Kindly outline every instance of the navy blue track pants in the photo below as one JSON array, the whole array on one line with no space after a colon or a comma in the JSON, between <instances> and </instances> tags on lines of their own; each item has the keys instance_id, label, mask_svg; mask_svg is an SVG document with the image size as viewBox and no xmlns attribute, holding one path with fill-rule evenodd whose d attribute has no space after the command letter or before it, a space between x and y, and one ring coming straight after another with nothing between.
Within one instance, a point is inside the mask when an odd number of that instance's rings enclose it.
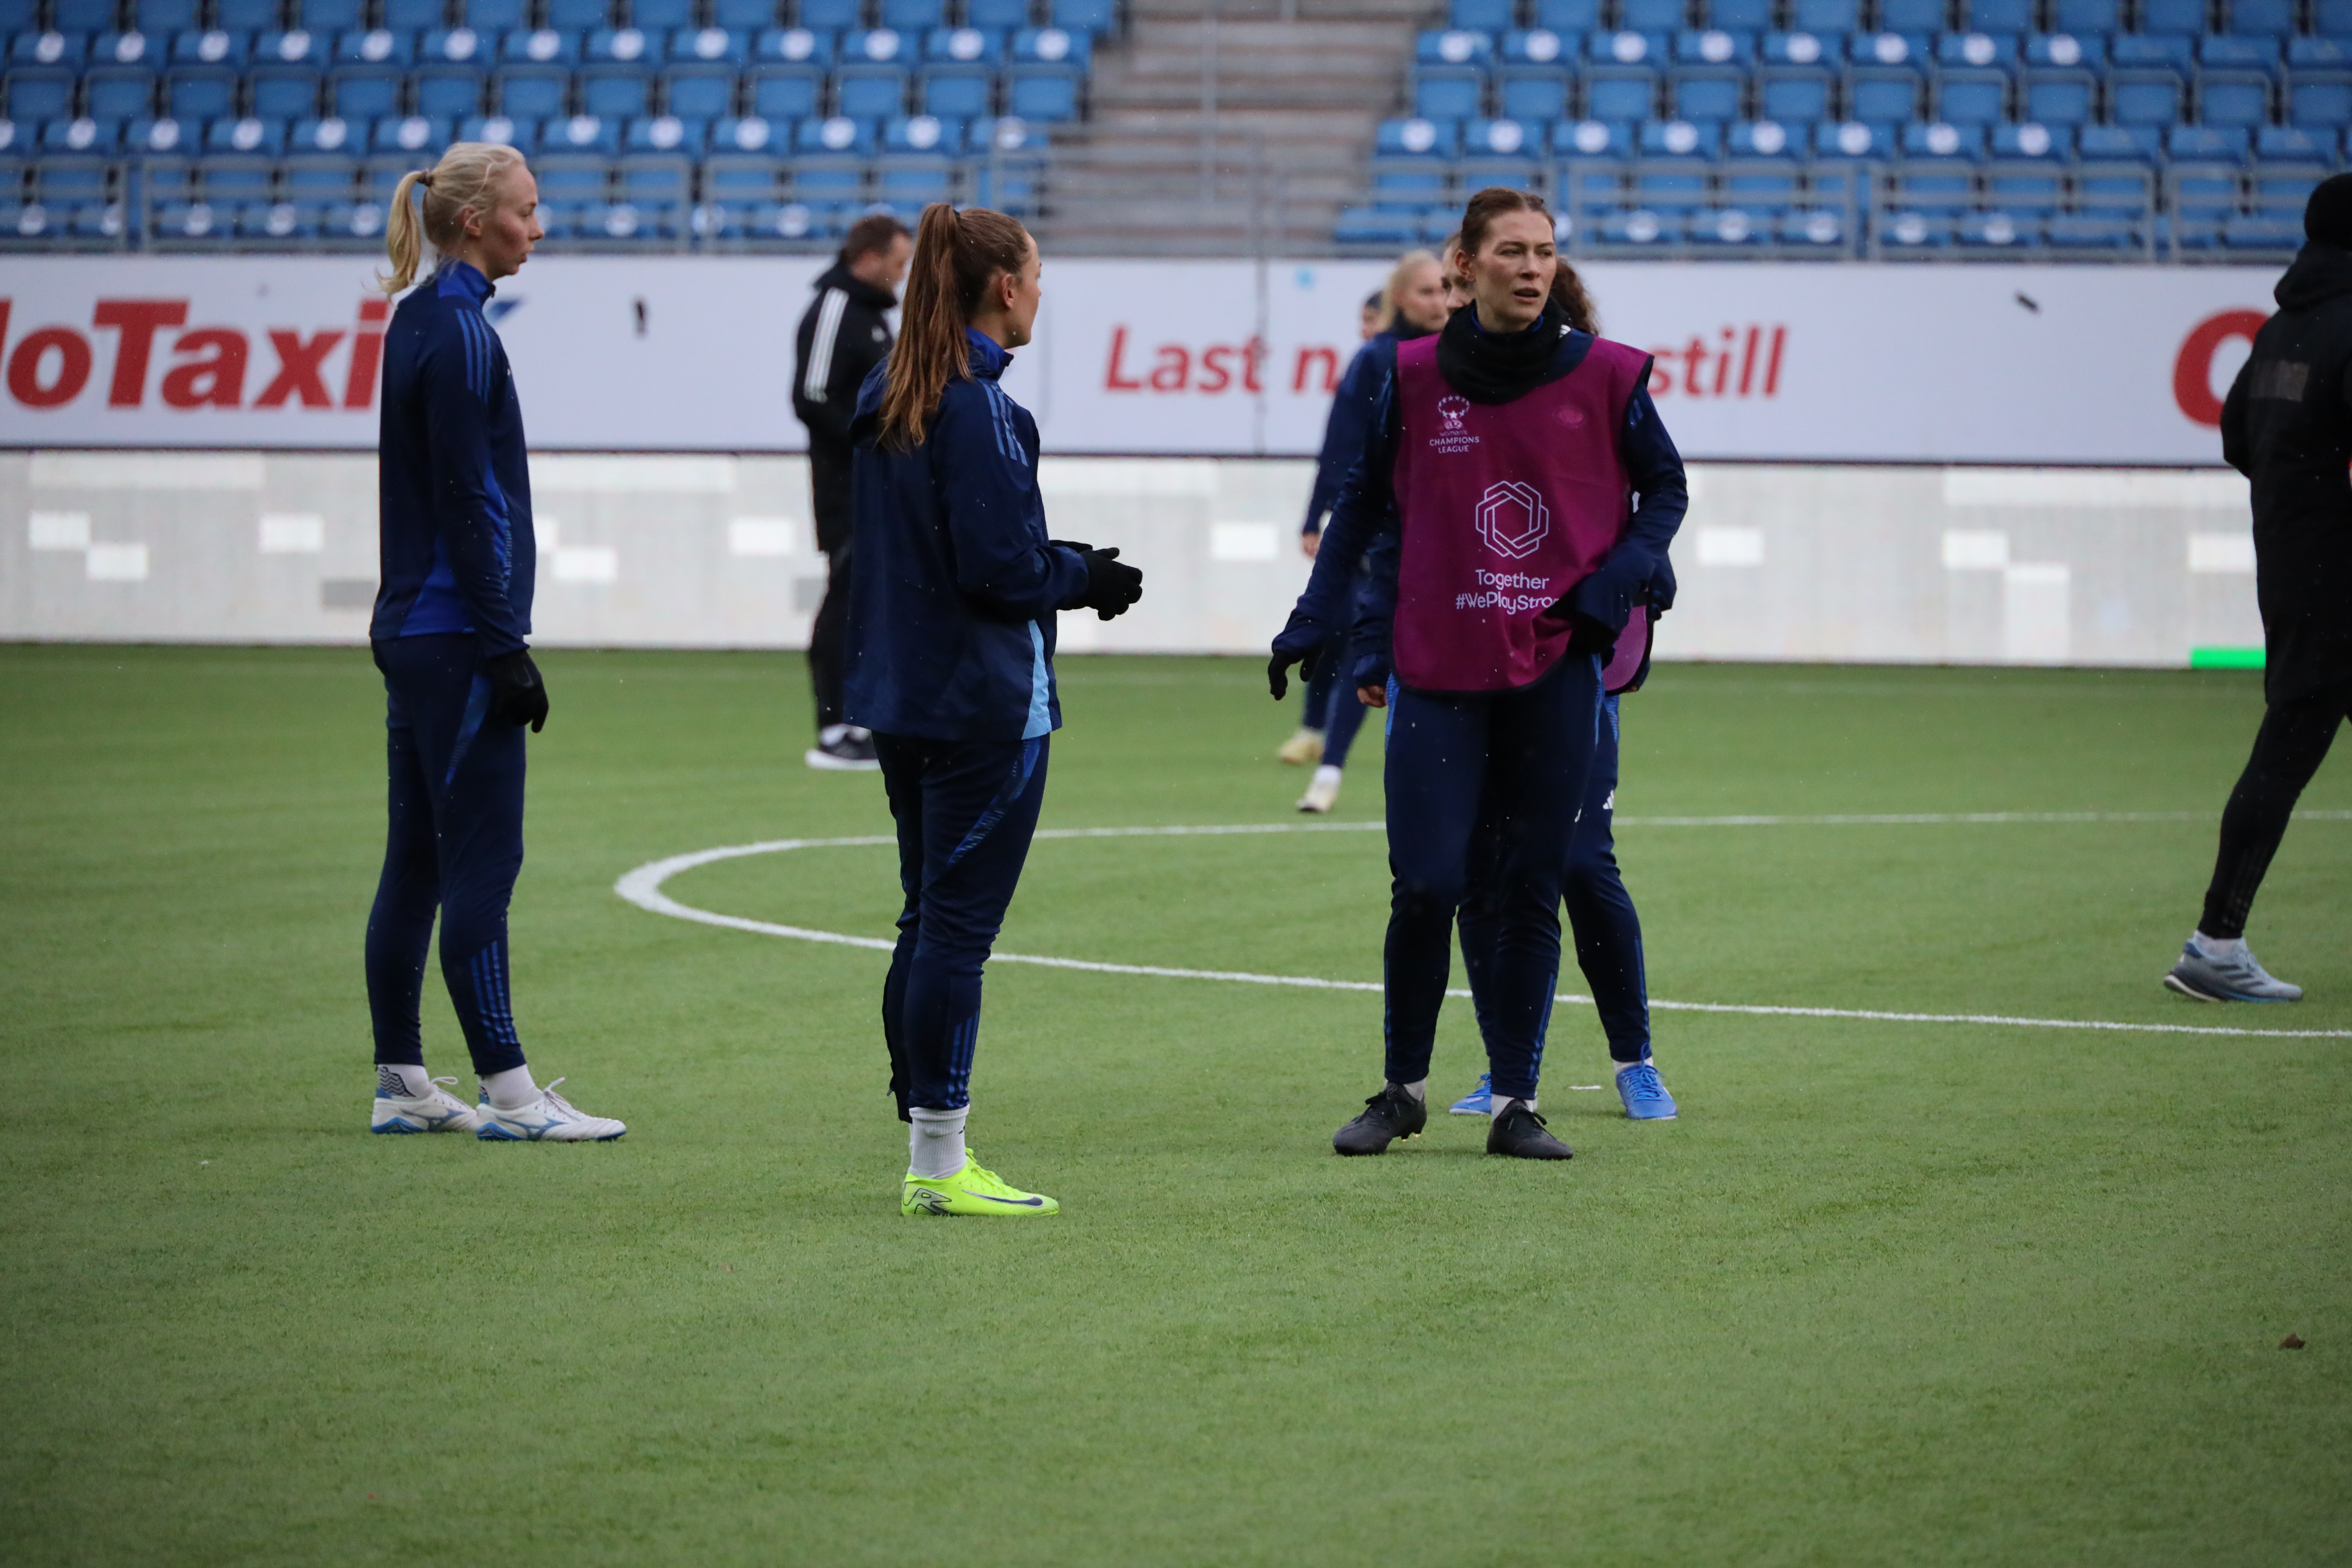
<instances>
[{"instance_id":1,"label":"navy blue track pants","mask_svg":"<svg viewBox=\"0 0 2352 1568\"><path fill-rule=\"evenodd\" d=\"M1482 946L1471 971L1483 994L1480 1019L1495 1094L1523 1099L1534 1096L1559 962L1559 910L1578 814L1593 764L1601 705L1599 660L1574 656L1522 689L1491 693L1442 694L1396 689L1385 765L1392 905L1385 948L1386 1077L1402 1084L1426 1079L1449 974L1456 910L1475 896L1487 914L1465 935Z\"/></svg>"},{"instance_id":2,"label":"navy blue track pants","mask_svg":"<svg viewBox=\"0 0 2352 1568\"><path fill-rule=\"evenodd\" d=\"M1647 1059L1651 1053L1642 927L1613 855L1613 801L1620 773L1619 696L1605 697L1593 763L1570 853L1563 892L1580 967L1593 996L1613 1060L1625 1064ZM1483 1014L1488 986L1480 972L1483 956L1493 950L1494 905L1475 894L1459 911L1458 925L1475 1000ZM1482 834L1475 855L1492 857L1493 839Z\"/></svg>"},{"instance_id":3,"label":"navy blue track pants","mask_svg":"<svg viewBox=\"0 0 2352 1568\"><path fill-rule=\"evenodd\" d=\"M904 904L883 1001L884 1031L891 1065L891 1089L903 1121L910 1107L951 1110L966 1106L981 1014L983 968L1016 888L1038 818L1047 772L1049 736L1011 742L936 741L877 733L874 738L898 837Z\"/></svg>"},{"instance_id":4,"label":"navy blue track pants","mask_svg":"<svg viewBox=\"0 0 2352 1568\"><path fill-rule=\"evenodd\" d=\"M457 633L384 640L373 646L387 690L388 834L385 858L366 933L365 966L377 1063L422 1066L420 1008L424 973L436 913L441 922L440 964L478 1074L487 1075L523 1065L525 1059L512 1018L508 970L507 915L523 857L524 729L487 717L491 690L473 633Z\"/></svg>"}]
</instances>

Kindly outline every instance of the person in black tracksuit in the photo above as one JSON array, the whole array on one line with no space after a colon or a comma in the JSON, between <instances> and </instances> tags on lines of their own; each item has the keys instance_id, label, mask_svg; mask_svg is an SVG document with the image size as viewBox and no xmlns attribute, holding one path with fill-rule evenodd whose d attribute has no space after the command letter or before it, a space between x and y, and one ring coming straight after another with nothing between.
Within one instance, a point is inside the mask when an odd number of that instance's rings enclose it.
<instances>
[{"instance_id":1,"label":"person in black tracksuit","mask_svg":"<svg viewBox=\"0 0 2352 1568\"><path fill-rule=\"evenodd\" d=\"M2316 187L2305 210L2306 244L2274 290L2280 310L2263 325L2224 403L2221 427L2224 459L2251 479L2258 596L2265 634L2264 692L2267 707L2249 761L2224 809L2216 866L2199 923L2165 984L2200 1001L2293 1001L2302 989L2270 976L2245 946L2243 934L2251 906L2302 792L2325 759L2339 724L2352 710L2352 175L2338 174Z\"/></svg>"},{"instance_id":2,"label":"person in black tracksuit","mask_svg":"<svg viewBox=\"0 0 2352 1568\"><path fill-rule=\"evenodd\" d=\"M815 768L870 770L877 765L870 738L844 721L842 661L852 559L851 426L858 394L868 374L887 359L893 341L886 314L898 304L897 287L904 276L912 243L903 225L887 214L874 214L852 226L835 265L815 280L817 294L797 327L793 402L796 415L807 428L816 542L829 561L825 595L812 627L808 657L819 742L804 758Z\"/></svg>"},{"instance_id":3,"label":"person in black tracksuit","mask_svg":"<svg viewBox=\"0 0 2352 1568\"><path fill-rule=\"evenodd\" d=\"M1049 539L1036 473L1040 442L1034 419L1004 394L999 377L1030 333L1041 296L1035 246L1019 222L997 212L930 205L919 220L901 346L861 389L855 425L855 524L860 564L851 582L845 687L848 717L871 730L897 832L903 906L881 1010L895 1101L910 1131L900 1208L906 1215L1052 1215L1055 1200L1011 1187L977 1163L963 1141L986 962L1018 882L1042 803L1053 732L1062 722L1053 661L1057 611L1088 607L1108 621L1139 599L1142 574L1109 551Z\"/></svg>"}]
</instances>

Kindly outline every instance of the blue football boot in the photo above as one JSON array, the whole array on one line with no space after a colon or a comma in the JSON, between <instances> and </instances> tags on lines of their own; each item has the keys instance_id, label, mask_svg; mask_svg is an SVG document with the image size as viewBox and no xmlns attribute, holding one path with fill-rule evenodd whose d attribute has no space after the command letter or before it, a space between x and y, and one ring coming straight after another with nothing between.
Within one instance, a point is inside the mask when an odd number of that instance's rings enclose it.
<instances>
[{"instance_id":1,"label":"blue football boot","mask_svg":"<svg viewBox=\"0 0 2352 1568\"><path fill-rule=\"evenodd\" d=\"M1474 1090L1449 1106L1449 1114L1466 1116L1491 1116L1490 1073L1482 1073Z\"/></svg>"},{"instance_id":2,"label":"blue football boot","mask_svg":"<svg viewBox=\"0 0 2352 1568\"><path fill-rule=\"evenodd\" d=\"M1645 1060L1617 1072L1615 1076L1616 1086L1628 1118L1638 1121L1674 1120L1678 1114L1676 1103L1663 1085L1657 1071L1650 1061Z\"/></svg>"}]
</instances>

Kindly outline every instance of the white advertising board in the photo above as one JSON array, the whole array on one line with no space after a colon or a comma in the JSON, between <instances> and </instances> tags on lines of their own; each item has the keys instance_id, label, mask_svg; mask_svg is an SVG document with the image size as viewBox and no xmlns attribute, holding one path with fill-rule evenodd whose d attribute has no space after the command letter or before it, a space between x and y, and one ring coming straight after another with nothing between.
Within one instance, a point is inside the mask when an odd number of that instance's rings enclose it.
<instances>
[{"instance_id":1,"label":"white advertising board","mask_svg":"<svg viewBox=\"0 0 2352 1568\"><path fill-rule=\"evenodd\" d=\"M2197 466L2218 462L2218 403L2269 307L2273 271L2232 268L1612 263L1585 269L1609 334L1657 355L1651 391L1686 457L1714 460ZM0 262L0 447L372 448L383 306L366 258L57 258ZM1047 450L1070 454L1310 455L1318 448L1331 387L1357 343L1357 306L1386 270L1376 263L1048 259L1037 341L1019 354L1005 385L1038 416ZM793 331L821 262L812 258L548 257L502 285L493 309L514 363L533 447L554 450L779 452L803 446L789 401Z\"/></svg>"}]
</instances>

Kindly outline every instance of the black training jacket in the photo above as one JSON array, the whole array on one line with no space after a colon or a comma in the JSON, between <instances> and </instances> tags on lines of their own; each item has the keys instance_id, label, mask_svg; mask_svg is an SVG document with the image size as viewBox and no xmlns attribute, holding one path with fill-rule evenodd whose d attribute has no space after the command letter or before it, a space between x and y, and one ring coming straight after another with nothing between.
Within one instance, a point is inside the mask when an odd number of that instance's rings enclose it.
<instances>
[{"instance_id":1,"label":"black training jacket","mask_svg":"<svg viewBox=\"0 0 2352 1568\"><path fill-rule=\"evenodd\" d=\"M850 491L851 426L860 389L871 370L887 359L893 341L885 313L897 304L892 293L859 280L838 262L815 280L817 294L797 327L793 401L795 413L808 429L818 548L830 553L848 543L852 523Z\"/></svg>"}]
</instances>

